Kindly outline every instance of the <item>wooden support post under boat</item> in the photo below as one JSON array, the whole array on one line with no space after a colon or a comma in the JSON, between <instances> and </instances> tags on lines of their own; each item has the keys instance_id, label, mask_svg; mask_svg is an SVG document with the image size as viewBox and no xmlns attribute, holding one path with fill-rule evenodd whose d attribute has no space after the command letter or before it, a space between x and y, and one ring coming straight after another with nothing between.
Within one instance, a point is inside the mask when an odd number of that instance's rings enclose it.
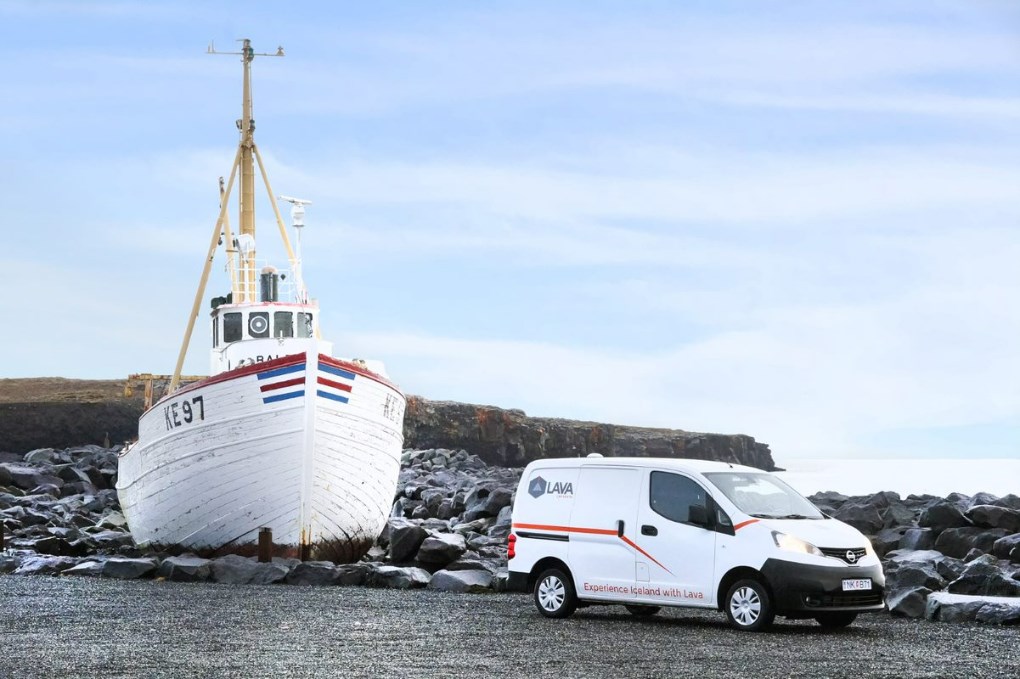
<instances>
[{"instance_id":1,"label":"wooden support post under boat","mask_svg":"<svg viewBox=\"0 0 1020 679\"><path fill-rule=\"evenodd\" d=\"M259 529L258 544L258 561L262 563L267 563L271 561L273 548L272 531L270 527L263 527Z\"/></svg>"},{"instance_id":2,"label":"wooden support post under boat","mask_svg":"<svg viewBox=\"0 0 1020 679\"><path fill-rule=\"evenodd\" d=\"M232 189L241 157L241 149L239 146L232 168L224 197L221 201L220 213L217 219L210 246L185 333L172 380L168 388L167 393L175 391L179 384L184 361L199 311L213 260L218 246L224 217L226 213L230 194Z\"/></svg>"}]
</instances>

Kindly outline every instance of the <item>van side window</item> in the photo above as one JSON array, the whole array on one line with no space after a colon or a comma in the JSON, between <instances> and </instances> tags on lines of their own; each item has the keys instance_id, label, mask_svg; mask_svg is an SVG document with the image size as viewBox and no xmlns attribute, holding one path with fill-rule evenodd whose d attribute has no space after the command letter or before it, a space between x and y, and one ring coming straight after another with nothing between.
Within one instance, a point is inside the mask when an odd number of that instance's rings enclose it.
<instances>
[{"instance_id":1,"label":"van side window","mask_svg":"<svg viewBox=\"0 0 1020 679\"><path fill-rule=\"evenodd\" d=\"M702 487L689 478L676 474L664 472L652 471L650 481L650 506L652 510L670 520L685 523L689 521L689 508L694 505L702 506L707 508L707 494Z\"/></svg>"}]
</instances>

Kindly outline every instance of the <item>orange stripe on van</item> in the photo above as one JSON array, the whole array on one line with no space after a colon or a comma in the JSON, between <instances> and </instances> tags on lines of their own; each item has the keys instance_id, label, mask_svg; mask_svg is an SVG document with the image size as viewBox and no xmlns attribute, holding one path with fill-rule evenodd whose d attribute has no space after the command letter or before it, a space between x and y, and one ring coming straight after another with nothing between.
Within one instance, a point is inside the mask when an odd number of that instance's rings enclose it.
<instances>
[{"instance_id":1,"label":"orange stripe on van","mask_svg":"<svg viewBox=\"0 0 1020 679\"><path fill-rule=\"evenodd\" d=\"M561 532L618 536L618 530L604 529L536 524L515 523L511 526L516 529L521 529L544 530ZM656 559L626 536L619 536L622 541L655 563L661 568L672 575L672 572Z\"/></svg>"},{"instance_id":2,"label":"orange stripe on van","mask_svg":"<svg viewBox=\"0 0 1020 679\"><path fill-rule=\"evenodd\" d=\"M755 518L756 519L750 519L746 521L741 522L735 525L734 526L734 532L748 525L758 522L760 520Z\"/></svg>"},{"instance_id":3,"label":"orange stripe on van","mask_svg":"<svg viewBox=\"0 0 1020 679\"><path fill-rule=\"evenodd\" d=\"M672 572L657 560L635 543L625 536L624 535L621 539L626 543L658 565L661 568L671 575L673 575Z\"/></svg>"},{"instance_id":4,"label":"orange stripe on van","mask_svg":"<svg viewBox=\"0 0 1020 679\"><path fill-rule=\"evenodd\" d=\"M610 529L600 529L550 525L515 523L512 528L543 530L556 531L560 532L611 535L615 535L618 531Z\"/></svg>"}]
</instances>

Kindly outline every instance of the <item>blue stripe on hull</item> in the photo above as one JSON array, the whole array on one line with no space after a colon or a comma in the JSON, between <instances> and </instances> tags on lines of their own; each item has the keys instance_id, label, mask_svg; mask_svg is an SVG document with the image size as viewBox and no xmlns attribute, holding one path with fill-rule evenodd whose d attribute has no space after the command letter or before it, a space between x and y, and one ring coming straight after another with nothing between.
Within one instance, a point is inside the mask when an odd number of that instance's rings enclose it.
<instances>
[{"instance_id":1,"label":"blue stripe on hull","mask_svg":"<svg viewBox=\"0 0 1020 679\"><path fill-rule=\"evenodd\" d=\"M330 374L353 380L356 378L356 373L322 363L320 362L319 369Z\"/></svg>"},{"instance_id":2,"label":"blue stripe on hull","mask_svg":"<svg viewBox=\"0 0 1020 679\"><path fill-rule=\"evenodd\" d=\"M295 398L304 396L304 390L293 392L273 395L274 396L263 397L263 402L267 404L270 403Z\"/></svg>"},{"instance_id":3,"label":"blue stripe on hull","mask_svg":"<svg viewBox=\"0 0 1020 679\"><path fill-rule=\"evenodd\" d=\"M331 393L321 390L317 390L317 395L329 399L343 403L348 403L349 401L348 397L343 396Z\"/></svg>"},{"instance_id":4,"label":"blue stripe on hull","mask_svg":"<svg viewBox=\"0 0 1020 679\"><path fill-rule=\"evenodd\" d=\"M305 367L305 363L303 361L302 363L270 370L259 374L257 376L259 380L267 379L286 374L302 371Z\"/></svg>"}]
</instances>

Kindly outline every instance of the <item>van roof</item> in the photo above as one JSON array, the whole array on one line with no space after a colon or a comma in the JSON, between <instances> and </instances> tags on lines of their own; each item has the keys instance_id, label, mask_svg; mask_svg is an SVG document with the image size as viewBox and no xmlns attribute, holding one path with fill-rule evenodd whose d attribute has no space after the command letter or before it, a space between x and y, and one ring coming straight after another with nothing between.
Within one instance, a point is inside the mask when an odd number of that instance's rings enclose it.
<instances>
[{"instance_id":1,"label":"van roof","mask_svg":"<svg viewBox=\"0 0 1020 679\"><path fill-rule=\"evenodd\" d=\"M739 471L759 473L763 473L767 471L755 467L725 462L680 458L628 457L573 457L571 458L547 458L531 462L527 468L546 468L553 467L612 466L646 468L653 467L675 469L681 471L703 473L730 471Z\"/></svg>"}]
</instances>

